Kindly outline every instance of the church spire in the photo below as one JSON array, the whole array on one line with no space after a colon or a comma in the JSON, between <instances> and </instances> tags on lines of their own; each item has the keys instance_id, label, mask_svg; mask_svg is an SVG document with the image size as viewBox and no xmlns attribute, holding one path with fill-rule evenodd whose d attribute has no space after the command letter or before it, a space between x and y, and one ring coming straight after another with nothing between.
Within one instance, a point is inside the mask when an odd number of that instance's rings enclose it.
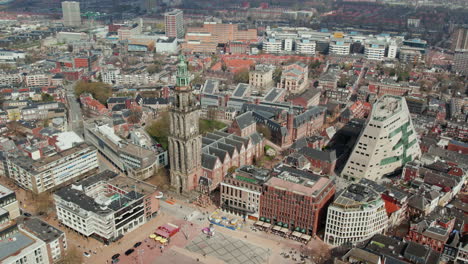
<instances>
[{"instance_id":1,"label":"church spire","mask_svg":"<svg viewBox=\"0 0 468 264\"><path fill-rule=\"evenodd\" d=\"M179 56L179 62L177 66L176 86L177 89L181 90L185 90L190 89L190 78L186 61L185 62L185 58L182 54L180 55Z\"/></svg>"}]
</instances>

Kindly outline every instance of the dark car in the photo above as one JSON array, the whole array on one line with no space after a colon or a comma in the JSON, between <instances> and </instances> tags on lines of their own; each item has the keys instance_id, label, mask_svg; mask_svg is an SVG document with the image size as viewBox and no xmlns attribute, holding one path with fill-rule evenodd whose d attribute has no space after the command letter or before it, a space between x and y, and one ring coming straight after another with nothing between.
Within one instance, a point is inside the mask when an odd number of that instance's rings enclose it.
<instances>
[{"instance_id":1,"label":"dark car","mask_svg":"<svg viewBox=\"0 0 468 264\"><path fill-rule=\"evenodd\" d=\"M120 257L120 254L116 254L112 256L113 261L115 259L116 259Z\"/></svg>"},{"instance_id":2,"label":"dark car","mask_svg":"<svg viewBox=\"0 0 468 264\"><path fill-rule=\"evenodd\" d=\"M134 244L134 248L140 247L139 246L143 243L140 242L138 242Z\"/></svg>"},{"instance_id":3,"label":"dark car","mask_svg":"<svg viewBox=\"0 0 468 264\"><path fill-rule=\"evenodd\" d=\"M25 212L24 215L24 216L29 217L33 216L29 213Z\"/></svg>"},{"instance_id":4,"label":"dark car","mask_svg":"<svg viewBox=\"0 0 468 264\"><path fill-rule=\"evenodd\" d=\"M134 249L128 249L125 253L126 257L127 256L133 253L134 251Z\"/></svg>"}]
</instances>

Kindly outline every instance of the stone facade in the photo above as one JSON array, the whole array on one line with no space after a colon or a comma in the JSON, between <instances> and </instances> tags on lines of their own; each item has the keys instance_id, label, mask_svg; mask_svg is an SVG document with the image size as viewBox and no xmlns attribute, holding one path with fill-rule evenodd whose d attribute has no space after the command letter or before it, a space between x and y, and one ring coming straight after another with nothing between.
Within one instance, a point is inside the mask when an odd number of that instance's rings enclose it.
<instances>
[{"instance_id":1,"label":"stone facade","mask_svg":"<svg viewBox=\"0 0 468 264\"><path fill-rule=\"evenodd\" d=\"M202 138L199 132L199 127L198 123L199 117L199 108L196 104L196 100L192 93L189 81L189 76L186 63L182 56L178 66L177 79L177 85L175 91L175 101L170 110L170 127L169 146L171 186L180 192L185 192L193 190L198 186L198 179L201 173L201 158Z\"/></svg>"}]
</instances>

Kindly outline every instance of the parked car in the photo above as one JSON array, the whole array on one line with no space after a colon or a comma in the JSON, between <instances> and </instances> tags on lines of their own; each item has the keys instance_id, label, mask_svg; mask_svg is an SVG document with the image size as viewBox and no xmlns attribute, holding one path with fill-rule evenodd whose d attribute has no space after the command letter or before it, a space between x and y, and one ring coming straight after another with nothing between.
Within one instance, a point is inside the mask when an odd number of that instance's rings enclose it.
<instances>
[{"instance_id":1,"label":"parked car","mask_svg":"<svg viewBox=\"0 0 468 264\"><path fill-rule=\"evenodd\" d=\"M134 248L135 248L139 247L142 243L141 242L137 242L136 244L135 242Z\"/></svg>"},{"instance_id":2,"label":"parked car","mask_svg":"<svg viewBox=\"0 0 468 264\"><path fill-rule=\"evenodd\" d=\"M83 252L83 254L84 256L89 258L90 256L91 255L87 252Z\"/></svg>"},{"instance_id":3,"label":"parked car","mask_svg":"<svg viewBox=\"0 0 468 264\"><path fill-rule=\"evenodd\" d=\"M127 249L129 250L125 251L125 255L127 256L133 253L134 251L134 249Z\"/></svg>"},{"instance_id":4,"label":"parked car","mask_svg":"<svg viewBox=\"0 0 468 264\"><path fill-rule=\"evenodd\" d=\"M113 261L115 259L116 259L120 257L120 254L116 254L112 256Z\"/></svg>"}]
</instances>

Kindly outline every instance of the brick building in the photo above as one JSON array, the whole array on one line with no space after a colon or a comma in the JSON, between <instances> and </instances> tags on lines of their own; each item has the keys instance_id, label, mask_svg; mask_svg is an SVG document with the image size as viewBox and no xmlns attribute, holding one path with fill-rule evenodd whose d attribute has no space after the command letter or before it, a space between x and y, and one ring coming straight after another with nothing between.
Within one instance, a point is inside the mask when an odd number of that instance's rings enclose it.
<instances>
[{"instance_id":1,"label":"brick building","mask_svg":"<svg viewBox=\"0 0 468 264\"><path fill-rule=\"evenodd\" d=\"M286 90L291 93L300 93L304 91L309 85L308 78L308 66L301 62L295 62L295 63L285 66L282 73L280 82L278 83L278 87Z\"/></svg>"},{"instance_id":2,"label":"brick building","mask_svg":"<svg viewBox=\"0 0 468 264\"><path fill-rule=\"evenodd\" d=\"M272 176L264 185L262 194L260 198L260 217L265 219L266 222L270 222L274 225L279 225L290 230L302 232L311 235L315 235L326 212L326 207L332 200L335 193L335 186L332 180L310 173L285 166L281 166L273 169Z\"/></svg>"}]
</instances>

